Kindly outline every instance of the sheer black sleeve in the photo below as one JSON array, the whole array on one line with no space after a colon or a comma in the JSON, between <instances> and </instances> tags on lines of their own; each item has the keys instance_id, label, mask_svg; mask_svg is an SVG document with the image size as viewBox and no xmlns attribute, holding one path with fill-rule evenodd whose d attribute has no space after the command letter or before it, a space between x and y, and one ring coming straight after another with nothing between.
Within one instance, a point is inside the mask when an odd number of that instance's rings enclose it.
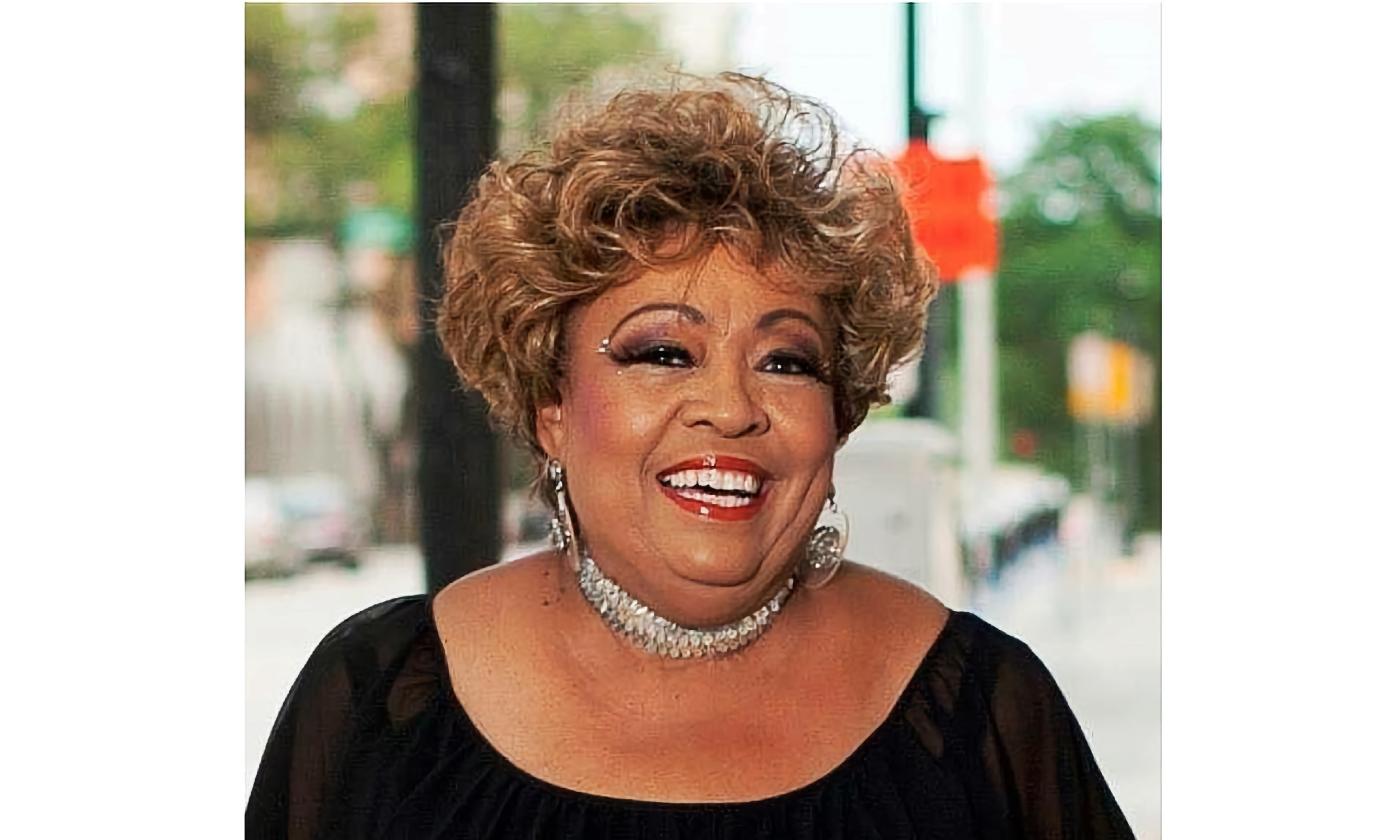
<instances>
[{"instance_id":1,"label":"sheer black sleeve","mask_svg":"<svg viewBox=\"0 0 1400 840\"><path fill-rule=\"evenodd\" d=\"M245 813L245 837L278 840L310 840L322 835L330 816L327 805L335 799L345 757L357 724L365 715L378 713L373 700L423 621L424 601L423 597L394 599L356 614L332 630L315 649L293 685L277 717L262 758Z\"/></svg>"},{"instance_id":2,"label":"sheer black sleeve","mask_svg":"<svg viewBox=\"0 0 1400 840\"><path fill-rule=\"evenodd\" d=\"M1043 663L1025 644L986 625L991 635L972 658L973 677L987 713L983 735L976 747L994 797L1001 800L1018 835L1051 840L1075 838L1132 838L1132 832L1092 755L1084 735L1066 699Z\"/></svg>"}]
</instances>

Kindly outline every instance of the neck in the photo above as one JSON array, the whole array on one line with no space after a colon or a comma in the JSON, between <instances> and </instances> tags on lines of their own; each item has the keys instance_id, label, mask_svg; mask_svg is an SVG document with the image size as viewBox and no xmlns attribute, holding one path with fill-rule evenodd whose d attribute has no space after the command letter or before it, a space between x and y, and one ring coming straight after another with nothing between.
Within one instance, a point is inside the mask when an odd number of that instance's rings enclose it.
<instances>
[{"instance_id":1,"label":"neck","mask_svg":"<svg viewBox=\"0 0 1400 840\"><path fill-rule=\"evenodd\" d=\"M633 596L605 574L585 551L581 556L577 576L579 590L585 603L612 632L636 648L648 654L674 660L711 659L731 655L748 647L764 636L778 618L796 583L791 576L777 586L757 608L731 621L716 625L689 626L668 617Z\"/></svg>"}]
</instances>

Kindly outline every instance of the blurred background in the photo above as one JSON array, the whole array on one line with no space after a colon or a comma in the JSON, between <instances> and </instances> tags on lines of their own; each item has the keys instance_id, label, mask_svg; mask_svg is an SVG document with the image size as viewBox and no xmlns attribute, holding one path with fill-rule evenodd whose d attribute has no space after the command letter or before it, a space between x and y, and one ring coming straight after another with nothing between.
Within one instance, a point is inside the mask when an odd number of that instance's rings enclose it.
<instances>
[{"instance_id":1,"label":"blurred background","mask_svg":"<svg viewBox=\"0 0 1400 840\"><path fill-rule=\"evenodd\" d=\"M459 207L484 160L518 153L548 137L554 113L571 93L604 91L669 70L756 72L832 106L852 135L896 161L909 182L917 235L937 261L946 284L932 308L926 356L895 374L892 404L877 410L837 457L838 498L853 520L849 557L917 581L954 607L973 610L1030 643L1059 680L1137 834L1160 836L1161 221L1160 210L1160 12L1157 4L890 4L696 4L246 5L245 10L245 488L248 785L281 701L315 642L348 614L389 597L427 591L478 566L531 552L546 541L549 514L529 499L530 458L484 424L480 400L455 388L425 321L437 286L437 225Z\"/></svg>"}]
</instances>

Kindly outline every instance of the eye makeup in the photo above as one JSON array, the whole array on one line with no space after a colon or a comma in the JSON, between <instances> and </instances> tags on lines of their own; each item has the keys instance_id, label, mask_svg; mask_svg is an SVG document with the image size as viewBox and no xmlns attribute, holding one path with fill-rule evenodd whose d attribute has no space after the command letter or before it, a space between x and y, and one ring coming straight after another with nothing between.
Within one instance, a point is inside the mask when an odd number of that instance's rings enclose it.
<instances>
[{"instance_id":1,"label":"eye makeup","mask_svg":"<svg viewBox=\"0 0 1400 840\"><path fill-rule=\"evenodd\" d=\"M823 361L819 355L806 350L794 348L783 348L767 353L757 367L760 372L791 376L807 376L822 384L830 385L830 366Z\"/></svg>"},{"instance_id":2,"label":"eye makeup","mask_svg":"<svg viewBox=\"0 0 1400 840\"><path fill-rule=\"evenodd\" d=\"M690 351L680 343L669 340L646 340L635 344L626 343L612 351L610 355L615 362L624 366L630 366L642 363L648 363L663 367L686 368L694 366L695 360Z\"/></svg>"},{"instance_id":3,"label":"eye makeup","mask_svg":"<svg viewBox=\"0 0 1400 840\"><path fill-rule=\"evenodd\" d=\"M695 330L705 323L704 316L688 307L668 304L653 304L636 309L621 320L610 335L601 342L598 349L620 365L629 366L637 363L650 361L669 367L689 367L703 351L703 343L696 340Z\"/></svg>"},{"instance_id":4,"label":"eye makeup","mask_svg":"<svg viewBox=\"0 0 1400 840\"><path fill-rule=\"evenodd\" d=\"M831 365L824 350L825 343L811 330L795 325L799 322L789 322L792 326L785 324L768 330L768 336L759 342L759 348L765 348L758 369L762 371L792 375L805 374L824 384L831 384Z\"/></svg>"},{"instance_id":5,"label":"eye makeup","mask_svg":"<svg viewBox=\"0 0 1400 840\"><path fill-rule=\"evenodd\" d=\"M619 322L613 333L597 345L597 352L608 357L622 369L643 365L682 370L702 366L705 360L705 340L694 331L704 329L705 318L697 312L694 316L681 307L657 303L635 310ZM811 318L792 310L777 310L758 321L752 366L756 372L794 378L803 377L828 386L831 381L831 365L824 350L825 343Z\"/></svg>"}]
</instances>

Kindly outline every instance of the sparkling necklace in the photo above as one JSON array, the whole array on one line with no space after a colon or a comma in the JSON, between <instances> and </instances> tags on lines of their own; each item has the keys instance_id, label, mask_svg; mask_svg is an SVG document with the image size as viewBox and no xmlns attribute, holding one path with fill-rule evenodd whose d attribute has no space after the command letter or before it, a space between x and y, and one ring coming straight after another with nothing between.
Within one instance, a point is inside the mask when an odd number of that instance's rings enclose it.
<instances>
[{"instance_id":1,"label":"sparkling necklace","mask_svg":"<svg viewBox=\"0 0 1400 840\"><path fill-rule=\"evenodd\" d=\"M790 576L773 596L753 613L727 624L706 628L688 628L658 615L623 589L601 571L586 551L580 558L578 574L579 586L585 598L613 630L648 652L675 659L709 657L736 651L752 643L766 631L794 588L795 578Z\"/></svg>"}]
</instances>

